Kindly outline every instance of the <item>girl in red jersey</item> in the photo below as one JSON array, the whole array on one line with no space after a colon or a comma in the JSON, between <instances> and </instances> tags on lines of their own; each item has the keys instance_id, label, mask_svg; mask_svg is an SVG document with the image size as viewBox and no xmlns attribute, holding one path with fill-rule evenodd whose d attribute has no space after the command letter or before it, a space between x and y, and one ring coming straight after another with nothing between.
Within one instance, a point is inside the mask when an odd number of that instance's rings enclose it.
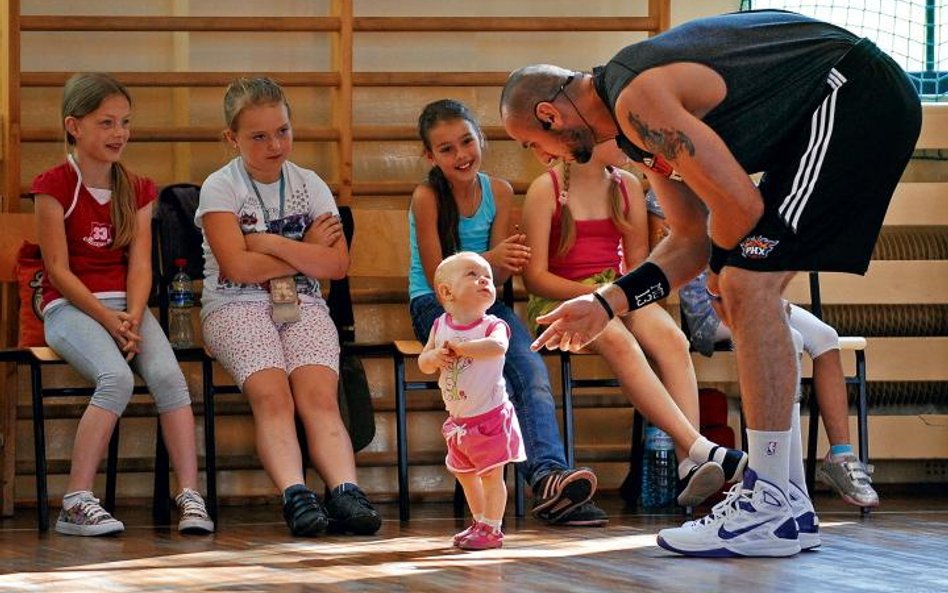
<instances>
[{"instance_id":1,"label":"girl in red jersey","mask_svg":"<svg viewBox=\"0 0 948 593\"><path fill-rule=\"evenodd\" d=\"M122 532L125 526L103 509L91 491L94 477L115 425L133 393L133 371L144 379L156 401L163 435L182 491L175 497L180 514L179 531L210 534L214 529L201 495L196 492L197 470L194 424L187 384L164 332L147 307L152 278L150 221L157 188L151 180L132 174L118 161L129 139L131 98L126 88L105 73L76 74L65 84L62 111L68 155L65 162L35 177L31 191L35 198L35 217L46 272L43 281L43 307L46 342L82 375L96 384L94 394L79 423L72 451L71 470L56 531L63 534L89 536Z\"/></svg>"}]
</instances>

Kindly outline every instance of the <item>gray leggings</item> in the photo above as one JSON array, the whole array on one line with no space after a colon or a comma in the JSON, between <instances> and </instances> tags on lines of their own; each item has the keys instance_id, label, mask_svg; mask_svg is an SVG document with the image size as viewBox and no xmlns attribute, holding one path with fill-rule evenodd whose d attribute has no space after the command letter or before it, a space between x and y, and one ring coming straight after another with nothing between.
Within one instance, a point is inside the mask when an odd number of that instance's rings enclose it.
<instances>
[{"instance_id":1,"label":"gray leggings","mask_svg":"<svg viewBox=\"0 0 948 593\"><path fill-rule=\"evenodd\" d=\"M158 322L148 309L144 312L139 330L142 337L140 352L128 363L114 340L101 324L71 304L66 302L47 310L45 314L44 329L47 344L85 378L95 383L96 387L90 404L121 416L131 397L134 386L133 370L143 378L154 398L159 414L190 405L190 396L185 379L171 347ZM106 307L116 310L125 310L125 298L101 299Z\"/></svg>"}]
</instances>

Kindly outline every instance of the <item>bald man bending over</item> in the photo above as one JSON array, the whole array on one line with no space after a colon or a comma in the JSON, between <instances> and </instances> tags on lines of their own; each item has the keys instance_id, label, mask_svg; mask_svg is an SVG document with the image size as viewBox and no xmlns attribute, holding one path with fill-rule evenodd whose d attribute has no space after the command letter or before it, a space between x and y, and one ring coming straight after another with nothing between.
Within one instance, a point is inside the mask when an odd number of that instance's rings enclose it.
<instances>
[{"instance_id":1,"label":"bald man bending over","mask_svg":"<svg viewBox=\"0 0 948 593\"><path fill-rule=\"evenodd\" d=\"M512 73L501 96L501 116L507 132L546 164L557 158L586 162L597 144L615 139L617 164L630 157L645 172L665 211L672 232L640 267L595 293L572 299L538 321L549 324L533 346L577 351L601 332L611 318L660 299L710 266L709 290L716 297L720 315L732 329L748 431L749 464L743 480L703 519L659 532L658 544L671 551L694 556L790 556L800 552L796 506L788 485L791 409L799 372L781 295L796 270L865 273L892 193L911 155L920 130L921 112L918 96L902 69L869 41L833 25L785 11L754 11L701 18L625 48L589 75L547 65L528 66ZM757 187L748 175L764 173Z\"/></svg>"}]
</instances>

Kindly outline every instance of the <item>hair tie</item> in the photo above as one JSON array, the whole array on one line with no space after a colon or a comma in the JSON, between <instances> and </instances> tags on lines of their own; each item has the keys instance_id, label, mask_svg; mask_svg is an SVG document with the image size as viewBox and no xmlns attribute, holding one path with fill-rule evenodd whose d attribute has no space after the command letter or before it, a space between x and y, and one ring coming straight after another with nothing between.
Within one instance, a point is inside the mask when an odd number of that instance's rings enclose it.
<instances>
[{"instance_id":1,"label":"hair tie","mask_svg":"<svg viewBox=\"0 0 948 593\"><path fill-rule=\"evenodd\" d=\"M564 161L564 165L563 180L557 200L561 206L566 206L568 200L570 177L570 166L568 161Z\"/></svg>"},{"instance_id":2,"label":"hair tie","mask_svg":"<svg viewBox=\"0 0 948 593\"><path fill-rule=\"evenodd\" d=\"M607 172L608 176L611 180L617 184L621 184L621 175L618 169L611 166L607 166Z\"/></svg>"}]
</instances>

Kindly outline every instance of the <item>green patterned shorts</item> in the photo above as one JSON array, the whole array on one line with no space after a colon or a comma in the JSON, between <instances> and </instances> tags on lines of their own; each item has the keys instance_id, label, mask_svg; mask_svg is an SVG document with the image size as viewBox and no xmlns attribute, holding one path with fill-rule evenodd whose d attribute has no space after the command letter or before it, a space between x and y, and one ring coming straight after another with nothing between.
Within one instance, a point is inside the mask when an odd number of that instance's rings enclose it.
<instances>
[{"instance_id":1,"label":"green patterned shorts","mask_svg":"<svg viewBox=\"0 0 948 593\"><path fill-rule=\"evenodd\" d=\"M530 295L527 305L527 323L530 330L535 336L540 333L536 318L552 311L564 301L562 301ZM612 269L608 269L580 281L582 284L595 285L610 283L616 280L616 272Z\"/></svg>"}]
</instances>

